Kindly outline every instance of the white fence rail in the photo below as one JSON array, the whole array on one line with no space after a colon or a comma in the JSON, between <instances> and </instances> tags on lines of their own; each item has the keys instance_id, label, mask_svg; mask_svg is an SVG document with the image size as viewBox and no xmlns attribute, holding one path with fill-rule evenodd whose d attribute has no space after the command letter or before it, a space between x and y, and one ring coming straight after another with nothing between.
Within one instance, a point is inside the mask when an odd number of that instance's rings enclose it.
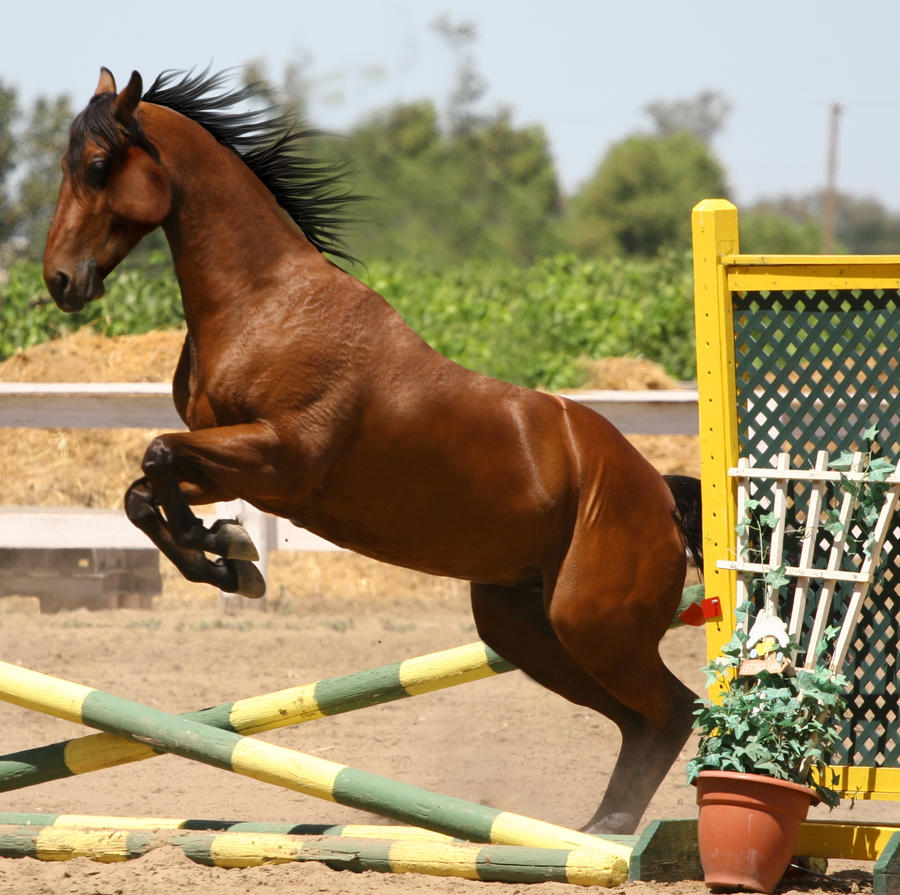
<instances>
[{"instance_id":1,"label":"white fence rail","mask_svg":"<svg viewBox=\"0 0 900 895\"><path fill-rule=\"evenodd\" d=\"M0 427L78 428L155 428L180 429L184 426L173 408L170 385L158 383L18 383L0 382ZM629 391L598 390L564 394L568 397L601 413L625 434L679 434L696 435L698 431L697 391L689 389Z\"/></svg>"}]
</instances>

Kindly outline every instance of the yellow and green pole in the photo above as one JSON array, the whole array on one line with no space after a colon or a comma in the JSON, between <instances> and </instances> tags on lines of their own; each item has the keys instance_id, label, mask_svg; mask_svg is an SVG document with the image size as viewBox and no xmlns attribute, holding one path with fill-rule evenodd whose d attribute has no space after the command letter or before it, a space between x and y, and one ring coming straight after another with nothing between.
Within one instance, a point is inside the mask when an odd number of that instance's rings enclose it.
<instances>
[{"instance_id":1,"label":"yellow and green pole","mask_svg":"<svg viewBox=\"0 0 900 895\"><path fill-rule=\"evenodd\" d=\"M513 665L505 660L483 642L477 642L412 658L380 667L243 699L188 713L181 716L220 729L248 735L309 721L494 676L514 669ZM109 733L99 733L0 756L0 793L61 778L151 758L161 753L159 749Z\"/></svg>"},{"instance_id":2,"label":"yellow and green pole","mask_svg":"<svg viewBox=\"0 0 900 895\"><path fill-rule=\"evenodd\" d=\"M427 841L325 837L306 839L297 835L245 831L206 832L163 829L87 829L72 826L0 826L0 857L29 857L50 862L85 857L104 863L128 861L163 845L179 847L195 863L234 869L275 863L319 861L335 869L397 873L414 873L488 881L525 883L562 882L587 886L616 886L626 881L617 867L612 866L607 855L595 849L562 849L496 845L478 845L455 841Z\"/></svg>"}]
</instances>

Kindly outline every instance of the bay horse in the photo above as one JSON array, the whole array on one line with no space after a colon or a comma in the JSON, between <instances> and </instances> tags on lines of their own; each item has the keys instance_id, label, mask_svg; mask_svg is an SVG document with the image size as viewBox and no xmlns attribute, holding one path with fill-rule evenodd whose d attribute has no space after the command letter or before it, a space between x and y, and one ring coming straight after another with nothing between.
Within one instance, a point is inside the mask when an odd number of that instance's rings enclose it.
<instances>
[{"instance_id":1,"label":"bay horse","mask_svg":"<svg viewBox=\"0 0 900 895\"><path fill-rule=\"evenodd\" d=\"M173 379L173 400L189 431L163 434L149 442L138 478L124 495L127 515L189 579L252 597L264 593L255 547L238 523L225 520L206 528L189 507L239 498L366 556L433 574L469 580L477 632L490 646L548 689L610 718L622 733L619 756L601 804L584 829L593 832L631 832L690 733L694 696L662 663L657 645L676 614L686 572L685 530L672 488L604 417L569 400L488 378L453 363L427 345L383 298L325 256L348 257L340 236L349 201L332 169L297 155L305 134L285 112L261 105L258 87L227 88L223 74L164 72L145 94L137 71L122 91L104 67L94 96L71 125L60 193L45 248L44 279L58 307L70 313L103 296L104 279L147 233L161 226L169 243L183 302L187 333Z\"/></svg>"}]
</instances>

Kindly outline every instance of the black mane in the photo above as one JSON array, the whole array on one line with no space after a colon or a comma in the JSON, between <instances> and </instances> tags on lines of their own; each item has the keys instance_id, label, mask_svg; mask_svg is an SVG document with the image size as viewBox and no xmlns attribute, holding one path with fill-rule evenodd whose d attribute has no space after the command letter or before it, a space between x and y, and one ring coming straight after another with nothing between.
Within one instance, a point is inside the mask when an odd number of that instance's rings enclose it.
<instances>
[{"instance_id":1,"label":"black mane","mask_svg":"<svg viewBox=\"0 0 900 895\"><path fill-rule=\"evenodd\" d=\"M301 144L320 134L299 127L295 117L271 103L262 84L253 84L235 89L226 88L228 73L166 71L160 74L142 98L146 102L162 105L184 115L203 127L220 143L236 152L262 182L317 249L352 262L357 261L347 250L341 233L351 220L343 213L355 199L341 186L346 169L343 164L314 159L301 153Z\"/></svg>"},{"instance_id":2,"label":"black mane","mask_svg":"<svg viewBox=\"0 0 900 895\"><path fill-rule=\"evenodd\" d=\"M166 71L159 75L142 97L143 101L167 107L189 118L207 130L219 143L237 153L275 198L318 250L352 262L358 261L347 250L342 234L350 219L346 214L348 206L355 200L341 184L347 168L344 164L319 160L303 154L300 145L321 134L301 128L292 114L272 104L263 85L257 84L236 88L227 88L229 73ZM70 171L78 171L77 161L87 133L113 150L125 139L112 117L112 94L102 94L95 96L72 124L69 147ZM136 123L128 138L158 158L155 150Z\"/></svg>"}]
</instances>

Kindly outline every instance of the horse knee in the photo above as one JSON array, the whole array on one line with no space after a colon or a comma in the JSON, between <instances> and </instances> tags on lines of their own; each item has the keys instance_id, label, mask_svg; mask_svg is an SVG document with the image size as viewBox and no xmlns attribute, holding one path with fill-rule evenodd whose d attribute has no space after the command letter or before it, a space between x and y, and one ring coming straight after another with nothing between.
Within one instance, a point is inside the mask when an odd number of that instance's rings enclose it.
<instances>
[{"instance_id":1,"label":"horse knee","mask_svg":"<svg viewBox=\"0 0 900 895\"><path fill-rule=\"evenodd\" d=\"M150 478L173 469L175 461L174 454L170 446L160 437L156 437L151 441L146 450L141 464L143 472Z\"/></svg>"},{"instance_id":2,"label":"horse knee","mask_svg":"<svg viewBox=\"0 0 900 895\"><path fill-rule=\"evenodd\" d=\"M621 599L607 593L605 598L582 599L555 594L549 603L548 616L554 631L565 648L599 685L607 690L624 705L639 715L655 730L671 728L680 735L682 726L681 707L692 701L692 694L666 667L659 653L660 632L656 632L653 625L645 624L640 612L626 606Z\"/></svg>"}]
</instances>

